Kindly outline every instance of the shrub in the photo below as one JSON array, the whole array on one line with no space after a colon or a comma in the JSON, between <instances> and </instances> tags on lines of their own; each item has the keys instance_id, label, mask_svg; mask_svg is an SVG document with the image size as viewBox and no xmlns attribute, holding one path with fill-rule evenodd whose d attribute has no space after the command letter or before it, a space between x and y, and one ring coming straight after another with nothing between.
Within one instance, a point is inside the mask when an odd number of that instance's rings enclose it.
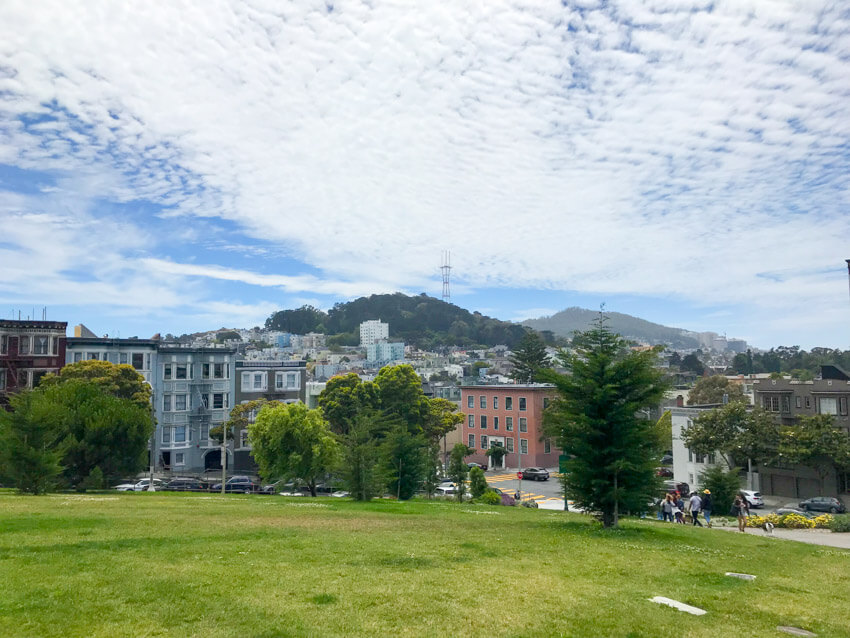
<instances>
[{"instance_id":1,"label":"shrub","mask_svg":"<svg viewBox=\"0 0 850 638\"><path fill-rule=\"evenodd\" d=\"M501 495L493 491L486 491L479 499L481 503L491 505L502 505L502 500Z\"/></svg>"},{"instance_id":2,"label":"shrub","mask_svg":"<svg viewBox=\"0 0 850 638\"><path fill-rule=\"evenodd\" d=\"M482 469L476 466L471 469L469 473L470 481L470 491L473 498L476 499L480 498L486 492L488 487L484 473Z\"/></svg>"},{"instance_id":3,"label":"shrub","mask_svg":"<svg viewBox=\"0 0 850 638\"><path fill-rule=\"evenodd\" d=\"M833 516L830 514L822 514L812 519L815 524L815 528L829 528L832 522Z\"/></svg>"},{"instance_id":4,"label":"shrub","mask_svg":"<svg viewBox=\"0 0 850 638\"><path fill-rule=\"evenodd\" d=\"M722 516L728 515L735 496L740 490L740 477L737 469L727 470L720 466L710 466L701 473L701 485L710 490L712 499L712 512Z\"/></svg>"},{"instance_id":5,"label":"shrub","mask_svg":"<svg viewBox=\"0 0 850 638\"><path fill-rule=\"evenodd\" d=\"M832 532L843 532L845 533L850 532L850 514L844 514L840 515L832 516L828 526Z\"/></svg>"},{"instance_id":6,"label":"shrub","mask_svg":"<svg viewBox=\"0 0 850 638\"><path fill-rule=\"evenodd\" d=\"M787 514L782 517L781 523L781 527L796 529L807 529L814 528L815 524L813 520L798 514Z\"/></svg>"}]
</instances>

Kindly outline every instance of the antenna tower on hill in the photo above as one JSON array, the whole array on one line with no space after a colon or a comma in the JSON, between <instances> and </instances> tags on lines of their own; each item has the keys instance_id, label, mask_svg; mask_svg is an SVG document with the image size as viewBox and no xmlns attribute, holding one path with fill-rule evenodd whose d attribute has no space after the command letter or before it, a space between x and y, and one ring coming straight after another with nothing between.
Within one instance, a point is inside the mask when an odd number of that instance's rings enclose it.
<instances>
[{"instance_id":1,"label":"antenna tower on hill","mask_svg":"<svg viewBox=\"0 0 850 638\"><path fill-rule=\"evenodd\" d=\"M441 264L442 280L442 300L447 303L450 303L450 273L451 269L450 260L450 251L443 251Z\"/></svg>"}]
</instances>

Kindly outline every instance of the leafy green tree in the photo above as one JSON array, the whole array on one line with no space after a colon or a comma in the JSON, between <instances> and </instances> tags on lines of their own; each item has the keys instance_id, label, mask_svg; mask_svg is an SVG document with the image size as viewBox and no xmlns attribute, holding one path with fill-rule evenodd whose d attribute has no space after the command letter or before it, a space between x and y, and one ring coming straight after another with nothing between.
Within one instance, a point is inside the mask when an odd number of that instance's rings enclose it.
<instances>
[{"instance_id":1,"label":"leafy green tree","mask_svg":"<svg viewBox=\"0 0 850 638\"><path fill-rule=\"evenodd\" d=\"M339 444L329 429L319 410L311 410L301 403L286 404L270 403L263 407L248 429L253 455L259 466L261 475L266 479L279 478L288 478L300 480L308 486L312 496L316 496L316 482L337 464L339 456Z\"/></svg>"},{"instance_id":2,"label":"leafy green tree","mask_svg":"<svg viewBox=\"0 0 850 638\"><path fill-rule=\"evenodd\" d=\"M748 400L744 394L741 385L730 382L724 375L714 375L698 379L694 386L690 391L688 401L688 405L699 405L720 404L724 403L724 396L727 397L727 403L735 402L748 403Z\"/></svg>"},{"instance_id":3,"label":"leafy green tree","mask_svg":"<svg viewBox=\"0 0 850 638\"><path fill-rule=\"evenodd\" d=\"M711 492L712 504L712 511L717 515L726 516L729 511L736 495L741 489L740 471L736 468L725 469L720 465L706 467L700 475L701 485Z\"/></svg>"},{"instance_id":4,"label":"leafy green tree","mask_svg":"<svg viewBox=\"0 0 850 638\"><path fill-rule=\"evenodd\" d=\"M817 472L820 484L820 494L824 494L824 480L831 471L850 468L850 437L844 429L835 425L831 416L825 413L806 417L799 417L795 425L782 428L780 451L782 458L789 462L812 468Z\"/></svg>"},{"instance_id":5,"label":"leafy green tree","mask_svg":"<svg viewBox=\"0 0 850 638\"><path fill-rule=\"evenodd\" d=\"M468 475L469 469L464 459L475 451L462 443L456 443L450 454L450 458L448 470L448 475L457 487L457 500L462 501L465 494L466 486L466 482Z\"/></svg>"},{"instance_id":6,"label":"leafy green tree","mask_svg":"<svg viewBox=\"0 0 850 638\"><path fill-rule=\"evenodd\" d=\"M61 461L64 454L63 442L65 431L62 423L61 406L43 400L43 393L23 392L10 397L10 411L0 409L0 467L3 475L12 480L14 485L21 493L43 494L53 490L57 485L63 470Z\"/></svg>"},{"instance_id":7,"label":"leafy green tree","mask_svg":"<svg viewBox=\"0 0 850 638\"><path fill-rule=\"evenodd\" d=\"M510 374L511 378L522 383L530 383L535 381L540 370L551 367L544 342L536 332L528 331L509 357L509 361L513 364L513 369Z\"/></svg>"},{"instance_id":8,"label":"leafy green tree","mask_svg":"<svg viewBox=\"0 0 850 638\"><path fill-rule=\"evenodd\" d=\"M670 410L665 410L656 423L656 434L662 445L662 449L665 451L672 450L672 414Z\"/></svg>"},{"instance_id":9,"label":"leafy green tree","mask_svg":"<svg viewBox=\"0 0 850 638\"><path fill-rule=\"evenodd\" d=\"M450 432L454 431L464 420L464 415L458 411L458 407L456 403L442 398L432 398L427 401L427 410L422 427L423 433L428 441L436 443L444 436Z\"/></svg>"},{"instance_id":10,"label":"leafy green tree","mask_svg":"<svg viewBox=\"0 0 850 638\"><path fill-rule=\"evenodd\" d=\"M429 499L433 497L440 482L440 475L442 467L439 447L435 444L430 444L427 451L425 471L424 470L423 489Z\"/></svg>"},{"instance_id":11,"label":"leafy green tree","mask_svg":"<svg viewBox=\"0 0 850 638\"><path fill-rule=\"evenodd\" d=\"M343 459L341 470L346 487L354 499L360 501L368 501L384 492L387 482L384 466L380 462L379 448L383 437L378 417L373 413L364 412L357 415L351 423L347 433L343 438Z\"/></svg>"},{"instance_id":12,"label":"leafy green tree","mask_svg":"<svg viewBox=\"0 0 850 638\"><path fill-rule=\"evenodd\" d=\"M338 434L345 435L360 414L370 410L380 408L380 399L377 386L370 382L364 382L354 373L349 373L331 378L318 398L318 405L330 425L332 431Z\"/></svg>"},{"instance_id":13,"label":"leafy green tree","mask_svg":"<svg viewBox=\"0 0 850 638\"><path fill-rule=\"evenodd\" d=\"M488 486L484 472L481 468L476 466L470 469L469 473L470 485L470 492L472 497L476 499L480 498L487 490Z\"/></svg>"},{"instance_id":14,"label":"leafy green tree","mask_svg":"<svg viewBox=\"0 0 850 638\"><path fill-rule=\"evenodd\" d=\"M744 403L734 402L702 413L693 420L693 424L682 432L682 439L686 446L696 454L705 455L717 452L724 460L729 469L741 464L745 464L748 458L758 465L770 464L778 456L779 438L779 427L771 416L759 408L749 409Z\"/></svg>"},{"instance_id":15,"label":"leafy green tree","mask_svg":"<svg viewBox=\"0 0 850 638\"><path fill-rule=\"evenodd\" d=\"M428 459L428 445L424 438L421 434L411 434L406 427L401 426L393 429L386 438L382 449L387 469L387 474L390 478L388 489L401 500L406 500L412 497L424 480L426 471L426 463Z\"/></svg>"},{"instance_id":16,"label":"leafy green tree","mask_svg":"<svg viewBox=\"0 0 850 638\"><path fill-rule=\"evenodd\" d=\"M600 317L592 329L575 335L572 352L562 352L559 358L569 373L562 375L552 371L542 371L541 378L556 385L558 396L544 415L544 434L557 440L560 448L569 456L565 481L568 494L581 507L600 512L604 528L617 527L621 511L643 511L658 485L654 470L662 449L655 422L638 417L639 411L658 404L667 386L662 373L655 366L657 350L631 351L624 340L606 327L604 317Z\"/></svg>"},{"instance_id":17,"label":"leafy green tree","mask_svg":"<svg viewBox=\"0 0 850 638\"><path fill-rule=\"evenodd\" d=\"M386 366L381 369L373 382L378 389L381 409L387 414L394 415L402 419L411 433L421 432L429 412L428 398L424 395L421 379L410 365L405 365Z\"/></svg>"},{"instance_id":18,"label":"leafy green tree","mask_svg":"<svg viewBox=\"0 0 850 638\"><path fill-rule=\"evenodd\" d=\"M680 369L692 372L698 375L702 375L705 371L705 366L696 353L690 353L683 358L680 365Z\"/></svg>"},{"instance_id":19,"label":"leafy green tree","mask_svg":"<svg viewBox=\"0 0 850 638\"><path fill-rule=\"evenodd\" d=\"M147 410L151 410L151 388L144 379L132 366L124 364L117 365L107 361L93 360L88 360L65 365L57 375L51 373L44 376L40 383L40 387L49 387L66 383L73 380L81 380L93 382L102 388L105 392L118 398L131 400L140 407Z\"/></svg>"}]
</instances>

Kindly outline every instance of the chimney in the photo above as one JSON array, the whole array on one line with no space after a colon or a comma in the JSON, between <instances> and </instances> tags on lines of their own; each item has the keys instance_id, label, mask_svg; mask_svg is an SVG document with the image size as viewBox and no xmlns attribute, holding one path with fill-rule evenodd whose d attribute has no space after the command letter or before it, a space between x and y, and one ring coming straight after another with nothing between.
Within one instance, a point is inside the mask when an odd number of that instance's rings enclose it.
<instances>
[{"instance_id":1,"label":"chimney","mask_svg":"<svg viewBox=\"0 0 850 638\"><path fill-rule=\"evenodd\" d=\"M676 400L676 406L680 408L684 407L684 399L683 395L677 395Z\"/></svg>"}]
</instances>

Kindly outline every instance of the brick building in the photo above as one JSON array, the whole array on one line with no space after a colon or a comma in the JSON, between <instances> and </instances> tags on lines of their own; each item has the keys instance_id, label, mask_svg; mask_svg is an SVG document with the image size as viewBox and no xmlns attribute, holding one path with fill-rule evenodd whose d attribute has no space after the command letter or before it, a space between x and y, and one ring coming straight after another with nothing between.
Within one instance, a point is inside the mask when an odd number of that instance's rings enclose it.
<instances>
[{"instance_id":1,"label":"brick building","mask_svg":"<svg viewBox=\"0 0 850 638\"><path fill-rule=\"evenodd\" d=\"M65 363L66 334L67 322L19 320L0 320L0 405L7 405L9 395L18 391L36 387L43 375L49 372L58 373Z\"/></svg>"},{"instance_id":2,"label":"brick building","mask_svg":"<svg viewBox=\"0 0 850 638\"><path fill-rule=\"evenodd\" d=\"M554 386L547 384L506 384L502 385L466 385L461 387L461 410L464 415L462 430L462 441L476 451L468 460L493 465L484 452L491 447L500 443L508 452L498 469L539 466L544 467L557 467L560 451L547 439L542 436L543 411L554 394Z\"/></svg>"}]
</instances>

